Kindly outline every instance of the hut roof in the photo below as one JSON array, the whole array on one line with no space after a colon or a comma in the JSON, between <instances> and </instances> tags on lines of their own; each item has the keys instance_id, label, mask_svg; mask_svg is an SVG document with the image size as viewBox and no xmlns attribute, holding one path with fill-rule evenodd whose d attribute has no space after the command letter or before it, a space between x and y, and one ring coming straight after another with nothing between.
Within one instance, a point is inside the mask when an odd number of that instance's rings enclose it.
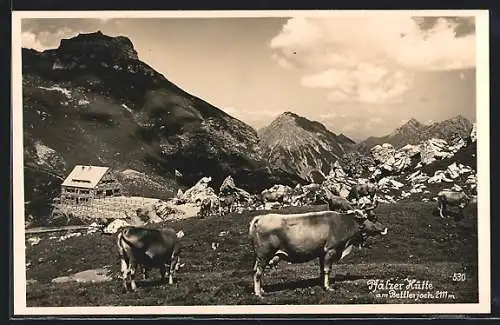
<instances>
[{"instance_id":1,"label":"hut roof","mask_svg":"<svg viewBox=\"0 0 500 325\"><path fill-rule=\"evenodd\" d=\"M92 166L76 165L69 175L67 177L62 184L62 186L76 187L85 188L95 188L100 181L109 169L109 167L96 166Z\"/></svg>"}]
</instances>

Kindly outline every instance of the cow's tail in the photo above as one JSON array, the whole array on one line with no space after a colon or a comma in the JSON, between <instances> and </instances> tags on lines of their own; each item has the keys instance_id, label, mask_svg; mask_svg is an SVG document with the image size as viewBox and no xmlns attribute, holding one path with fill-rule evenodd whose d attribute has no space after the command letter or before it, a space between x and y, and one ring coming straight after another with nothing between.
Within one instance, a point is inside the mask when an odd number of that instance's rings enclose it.
<instances>
[{"instance_id":1,"label":"cow's tail","mask_svg":"<svg viewBox=\"0 0 500 325\"><path fill-rule=\"evenodd\" d=\"M129 231L132 227L130 226L125 226L127 227L123 227L118 230L117 243L119 251L120 258L126 258L126 250L124 244L128 245L128 246L132 247L135 245L127 239L127 235Z\"/></svg>"},{"instance_id":2,"label":"cow's tail","mask_svg":"<svg viewBox=\"0 0 500 325\"><path fill-rule=\"evenodd\" d=\"M257 224L260 218L260 216L255 216L250 223L249 230L249 238L253 238Z\"/></svg>"},{"instance_id":3,"label":"cow's tail","mask_svg":"<svg viewBox=\"0 0 500 325\"><path fill-rule=\"evenodd\" d=\"M123 238L123 231L119 231L117 238L118 254L120 259L125 259L125 250L123 244L124 239Z\"/></svg>"}]
</instances>

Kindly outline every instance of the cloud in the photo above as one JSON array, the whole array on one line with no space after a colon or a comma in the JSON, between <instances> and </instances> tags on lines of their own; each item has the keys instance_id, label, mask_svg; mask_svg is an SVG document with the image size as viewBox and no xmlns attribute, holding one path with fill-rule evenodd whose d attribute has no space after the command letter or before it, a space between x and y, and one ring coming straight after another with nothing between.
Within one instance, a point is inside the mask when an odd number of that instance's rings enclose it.
<instances>
[{"instance_id":1,"label":"cloud","mask_svg":"<svg viewBox=\"0 0 500 325\"><path fill-rule=\"evenodd\" d=\"M94 32L108 26L110 26L117 23L114 19L102 18L75 18L26 18L22 20L21 28L22 30L22 46L26 48L32 48L40 51L58 47L61 39L65 39L73 37L81 33L85 33Z\"/></svg>"},{"instance_id":2,"label":"cloud","mask_svg":"<svg viewBox=\"0 0 500 325\"><path fill-rule=\"evenodd\" d=\"M293 68L293 65L286 59L282 57L275 54L273 54L272 59L276 61L281 67L285 69L289 69Z\"/></svg>"},{"instance_id":3,"label":"cloud","mask_svg":"<svg viewBox=\"0 0 500 325\"><path fill-rule=\"evenodd\" d=\"M36 35L34 33L30 32L23 32L21 38L22 36L22 47L30 49L34 49L38 51L41 51L45 49L45 46L38 40Z\"/></svg>"},{"instance_id":4,"label":"cloud","mask_svg":"<svg viewBox=\"0 0 500 325\"><path fill-rule=\"evenodd\" d=\"M475 66L475 36L470 26L472 20L461 20L440 18L428 21L423 18L415 18L408 16L376 15L369 17L309 18L305 17L292 18L287 21L279 34L271 40L270 47L274 50L273 59L283 66L297 68L303 73L301 83L304 87L325 89L327 100L334 102L355 102L373 104L381 104L400 101L403 94L413 87L414 72L471 68ZM468 23L467 29L459 27Z\"/></svg>"}]
</instances>

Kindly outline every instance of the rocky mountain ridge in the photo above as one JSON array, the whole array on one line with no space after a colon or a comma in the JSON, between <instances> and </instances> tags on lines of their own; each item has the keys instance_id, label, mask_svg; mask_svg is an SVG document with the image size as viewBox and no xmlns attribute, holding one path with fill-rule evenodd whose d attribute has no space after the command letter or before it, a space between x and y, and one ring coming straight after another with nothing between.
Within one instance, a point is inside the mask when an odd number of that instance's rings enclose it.
<instances>
[{"instance_id":1,"label":"rocky mountain ridge","mask_svg":"<svg viewBox=\"0 0 500 325\"><path fill-rule=\"evenodd\" d=\"M337 135L329 130L322 124L316 121L312 121L306 118L291 112L284 112L268 125L258 131L259 137L264 150L264 155L270 164L277 166L287 172L295 174L306 180L311 181L315 178L314 171L324 175L328 174L334 163L353 149L354 142L343 134Z\"/></svg>"},{"instance_id":2,"label":"rocky mountain ridge","mask_svg":"<svg viewBox=\"0 0 500 325\"><path fill-rule=\"evenodd\" d=\"M357 150L367 154L376 145L380 145L384 143L388 143L399 149L406 145L410 144L414 145L433 138L439 138L447 141L451 141L456 137L460 137L465 138L469 136L472 129L472 123L467 119L461 115L456 116L440 122L435 122L429 125L426 125L412 118L408 121L389 134L381 137L369 137L356 146Z\"/></svg>"},{"instance_id":3,"label":"rocky mountain ridge","mask_svg":"<svg viewBox=\"0 0 500 325\"><path fill-rule=\"evenodd\" d=\"M31 49L22 49L23 83L23 121L25 144L25 165L30 167L26 173L26 201L31 201L30 189L40 185L38 173L45 170L64 177L75 164L106 165L118 170L131 169L164 179L165 191L176 191L177 187L174 180L182 186L190 186L204 176L211 176L216 184L221 183L226 176L232 175L242 187L252 191L261 189L278 182L292 184L301 181L298 177L286 173L270 165L263 157L257 133L253 128L204 101L184 91L148 65L140 61L131 41L124 36L112 37L96 32L61 41L59 48L39 52ZM37 161L40 155L50 156L55 165L41 166ZM182 177L174 177L174 170L181 171ZM42 192L48 189L37 188ZM39 151L44 147L45 153Z\"/></svg>"}]
</instances>

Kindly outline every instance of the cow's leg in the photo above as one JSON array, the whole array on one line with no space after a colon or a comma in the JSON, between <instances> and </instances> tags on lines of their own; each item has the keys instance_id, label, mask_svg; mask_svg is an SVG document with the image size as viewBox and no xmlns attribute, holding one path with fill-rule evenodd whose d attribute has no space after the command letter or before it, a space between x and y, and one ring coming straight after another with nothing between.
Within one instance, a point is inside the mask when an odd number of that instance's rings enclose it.
<instances>
[{"instance_id":1,"label":"cow's leg","mask_svg":"<svg viewBox=\"0 0 500 325\"><path fill-rule=\"evenodd\" d=\"M168 269L169 280L169 284L172 285L174 283L173 278L173 276L176 270L179 260L178 256L176 256L172 258Z\"/></svg>"},{"instance_id":2,"label":"cow's leg","mask_svg":"<svg viewBox=\"0 0 500 325\"><path fill-rule=\"evenodd\" d=\"M325 274L324 269L324 260L325 256L323 255L319 257L319 262L320 270L319 281L320 285L324 285L324 278Z\"/></svg>"},{"instance_id":3,"label":"cow's leg","mask_svg":"<svg viewBox=\"0 0 500 325\"><path fill-rule=\"evenodd\" d=\"M177 256L177 259L174 270L177 272L180 268L180 262L181 264L180 259L180 258L181 257Z\"/></svg>"},{"instance_id":4,"label":"cow's leg","mask_svg":"<svg viewBox=\"0 0 500 325\"><path fill-rule=\"evenodd\" d=\"M259 259L256 260L253 270L254 272L253 280L254 284L254 294L259 297L261 297L264 292L264 291L261 286L261 279L264 269L265 268L261 265L263 264L259 262Z\"/></svg>"},{"instance_id":5,"label":"cow's leg","mask_svg":"<svg viewBox=\"0 0 500 325\"><path fill-rule=\"evenodd\" d=\"M163 264L161 266L160 264L159 270L162 284L165 279L166 271L167 269L165 265Z\"/></svg>"},{"instance_id":6,"label":"cow's leg","mask_svg":"<svg viewBox=\"0 0 500 325\"><path fill-rule=\"evenodd\" d=\"M123 255L120 258L121 262L122 280L122 284L125 291L129 290L128 289L127 284L127 280L129 272L128 273L129 267Z\"/></svg>"},{"instance_id":7,"label":"cow's leg","mask_svg":"<svg viewBox=\"0 0 500 325\"><path fill-rule=\"evenodd\" d=\"M324 259L324 263L323 267L324 273L324 278L323 285L324 289L328 291L331 291L335 290L330 286L330 275L332 267L333 261L337 253L335 249L328 249L325 254Z\"/></svg>"},{"instance_id":8,"label":"cow's leg","mask_svg":"<svg viewBox=\"0 0 500 325\"><path fill-rule=\"evenodd\" d=\"M440 212L440 214L441 218L445 218L446 216L446 203L442 201L441 201L439 206ZM443 212L444 210L444 214Z\"/></svg>"},{"instance_id":9,"label":"cow's leg","mask_svg":"<svg viewBox=\"0 0 500 325\"><path fill-rule=\"evenodd\" d=\"M137 265L136 261L131 258L129 261L129 266L128 270L130 278L131 286L131 288L134 292L137 288L135 278L138 265Z\"/></svg>"},{"instance_id":10,"label":"cow's leg","mask_svg":"<svg viewBox=\"0 0 500 325\"><path fill-rule=\"evenodd\" d=\"M149 278L149 273L151 269L149 267L143 266L143 279L145 280Z\"/></svg>"}]
</instances>

